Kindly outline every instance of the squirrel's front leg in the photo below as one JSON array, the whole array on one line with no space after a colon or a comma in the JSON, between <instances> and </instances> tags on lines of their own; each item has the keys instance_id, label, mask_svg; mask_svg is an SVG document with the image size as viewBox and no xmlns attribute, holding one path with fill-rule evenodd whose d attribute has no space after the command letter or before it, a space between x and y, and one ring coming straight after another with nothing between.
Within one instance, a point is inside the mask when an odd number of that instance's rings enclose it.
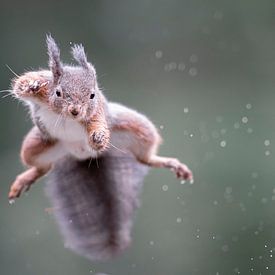
<instances>
[{"instance_id":1,"label":"squirrel's front leg","mask_svg":"<svg viewBox=\"0 0 275 275\"><path fill-rule=\"evenodd\" d=\"M97 115L93 117L90 121L87 122L86 127L87 127L88 139L89 145L95 150L101 152L108 148L110 143L110 131L107 124L104 114L98 113Z\"/></svg>"},{"instance_id":2,"label":"squirrel's front leg","mask_svg":"<svg viewBox=\"0 0 275 275\"><path fill-rule=\"evenodd\" d=\"M21 195L22 191L27 191L34 182L41 177L47 173L51 168L54 161L62 155L62 150L59 145L57 141L49 140L44 139L42 134L37 127L33 127L25 138L22 145L21 152L21 159L24 164L30 167L29 169L17 176L15 180L11 186L9 194L9 199L13 199Z\"/></svg>"}]
</instances>

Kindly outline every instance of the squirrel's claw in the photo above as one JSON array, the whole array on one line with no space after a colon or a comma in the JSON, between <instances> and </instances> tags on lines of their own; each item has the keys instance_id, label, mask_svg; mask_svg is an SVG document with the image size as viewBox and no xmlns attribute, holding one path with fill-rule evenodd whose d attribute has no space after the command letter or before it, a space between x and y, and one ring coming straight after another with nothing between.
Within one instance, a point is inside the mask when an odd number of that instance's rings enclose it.
<instances>
[{"instance_id":1,"label":"squirrel's claw","mask_svg":"<svg viewBox=\"0 0 275 275\"><path fill-rule=\"evenodd\" d=\"M106 149L108 147L109 135L102 131L98 131L100 132L94 132L90 135L89 142L92 148L98 151L102 151Z\"/></svg>"},{"instance_id":2,"label":"squirrel's claw","mask_svg":"<svg viewBox=\"0 0 275 275\"><path fill-rule=\"evenodd\" d=\"M191 170L184 164L180 162L176 159L173 159L173 160L169 162L169 164L171 171L175 173L177 177L178 178L183 180L187 180L191 182L193 182L193 175Z\"/></svg>"},{"instance_id":3,"label":"squirrel's claw","mask_svg":"<svg viewBox=\"0 0 275 275\"><path fill-rule=\"evenodd\" d=\"M39 80L31 80L29 83L29 90L33 92L37 92L38 91L42 88L48 85L49 81L45 81L41 83L40 82Z\"/></svg>"},{"instance_id":4,"label":"squirrel's claw","mask_svg":"<svg viewBox=\"0 0 275 275\"><path fill-rule=\"evenodd\" d=\"M16 199L14 198L19 198L22 192L26 192L29 191L30 187L31 187L32 183L26 184L28 183L23 183L18 179L16 179L12 185L9 192L8 199L11 200Z\"/></svg>"},{"instance_id":5,"label":"squirrel's claw","mask_svg":"<svg viewBox=\"0 0 275 275\"><path fill-rule=\"evenodd\" d=\"M21 76L17 79L15 81L13 86L13 90L15 94L19 97L23 97L27 96L28 97L38 95L43 97L44 93L46 96L47 86L49 83L49 81L42 77L36 74L32 73L25 73L27 74Z\"/></svg>"}]
</instances>

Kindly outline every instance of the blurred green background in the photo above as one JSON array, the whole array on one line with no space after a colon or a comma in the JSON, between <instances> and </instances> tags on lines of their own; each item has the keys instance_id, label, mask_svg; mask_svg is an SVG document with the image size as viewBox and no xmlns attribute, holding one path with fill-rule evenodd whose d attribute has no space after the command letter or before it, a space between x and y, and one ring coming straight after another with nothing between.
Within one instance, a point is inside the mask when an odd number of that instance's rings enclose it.
<instances>
[{"instance_id":1,"label":"blurred green background","mask_svg":"<svg viewBox=\"0 0 275 275\"><path fill-rule=\"evenodd\" d=\"M133 243L123 256L106 263L93 263L65 249L52 215L45 211L50 205L44 194L43 180L32 188L30 193L10 205L7 198L10 183L23 168L18 156L22 139L32 125L25 107L8 97L0 99L0 165L1 169L0 210L0 274L6 275L91 274L103 273L113 275L180 275L275 274L275 168L275 96L274 92L275 76L275 1L171 0L108 1L104 0L66 1L37 1L3 0L0 4L0 33L1 41L0 64L0 89L8 89L13 75L4 64L8 64L17 74L47 66L45 35L50 32L60 44L63 61L72 62L69 52L70 42L84 43L89 58L96 66L100 83L109 99L120 102L147 114L158 127L165 141L160 154L178 157L192 168L195 178L194 184L181 184L169 171L153 169L145 181L141 207L138 212L133 232Z\"/></svg>"}]
</instances>

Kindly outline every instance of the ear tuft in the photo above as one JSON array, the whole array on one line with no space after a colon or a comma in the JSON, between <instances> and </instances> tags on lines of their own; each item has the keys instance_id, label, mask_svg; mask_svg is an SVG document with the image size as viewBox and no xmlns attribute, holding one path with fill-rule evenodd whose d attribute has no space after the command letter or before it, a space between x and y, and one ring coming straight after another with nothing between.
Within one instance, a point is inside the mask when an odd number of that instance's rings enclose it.
<instances>
[{"instance_id":1,"label":"ear tuft","mask_svg":"<svg viewBox=\"0 0 275 275\"><path fill-rule=\"evenodd\" d=\"M93 66L87 61L87 57L83 46L82 44L76 44L71 48L71 52L73 57L78 63L81 66L87 70L91 71L95 76L95 70Z\"/></svg>"},{"instance_id":2,"label":"ear tuft","mask_svg":"<svg viewBox=\"0 0 275 275\"><path fill-rule=\"evenodd\" d=\"M62 69L62 65L60 59L60 51L55 41L50 34L46 36L46 40L49 58L49 66L53 74L54 80L54 84L56 84L58 83L63 71Z\"/></svg>"}]
</instances>

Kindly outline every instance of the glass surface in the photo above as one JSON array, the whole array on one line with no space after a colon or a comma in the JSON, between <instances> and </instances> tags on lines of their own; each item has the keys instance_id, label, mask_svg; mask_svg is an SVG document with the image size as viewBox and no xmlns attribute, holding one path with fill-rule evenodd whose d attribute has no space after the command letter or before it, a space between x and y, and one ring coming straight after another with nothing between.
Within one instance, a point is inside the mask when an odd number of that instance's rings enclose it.
<instances>
[{"instance_id":1,"label":"glass surface","mask_svg":"<svg viewBox=\"0 0 275 275\"><path fill-rule=\"evenodd\" d=\"M123 255L112 261L104 263L90 262L66 249L52 215L47 209L51 207L44 194L44 180L40 180L29 192L10 206L7 197L10 184L23 169L19 159L20 145L31 124L26 107L2 93L0 103L0 186L0 273L7 275L67 274L152 275L182 275L275 274L275 217L274 213L275 199L275 50L275 1L185 1L167 0L111 1L1 1L0 16L1 49L0 54L0 90L8 89L14 75L4 64L9 65L17 74L47 66L45 35L50 32L60 44L63 61L72 62L69 52L70 42L83 43L90 59L96 66L100 84L110 100L120 102L145 114L156 124L164 140L159 152L164 155L177 157L190 166L194 174L194 184L180 182L168 170L152 169L145 179L141 207L137 213L133 231L133 244Z\"/></svg>"}]
</instances>

